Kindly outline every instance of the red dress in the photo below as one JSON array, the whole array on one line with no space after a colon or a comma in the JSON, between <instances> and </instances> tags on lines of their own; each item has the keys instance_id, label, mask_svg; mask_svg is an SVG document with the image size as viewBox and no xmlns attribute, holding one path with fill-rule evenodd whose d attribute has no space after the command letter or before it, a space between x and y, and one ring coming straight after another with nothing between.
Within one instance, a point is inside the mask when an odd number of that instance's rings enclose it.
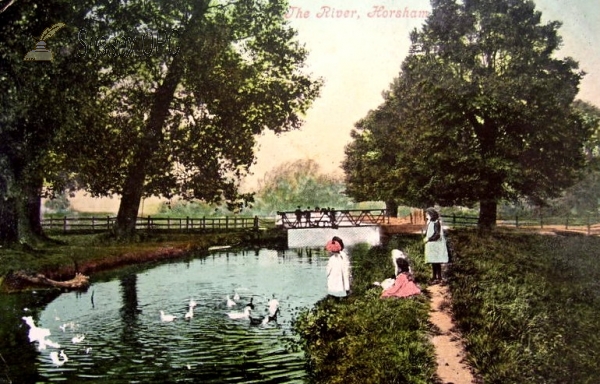
<instances>
[{"instance_id":1,"label":"red dress","mask_svg":"<svg viewBox=\"0 0 600 384\"><path fill-rule=\"evenodd\" d=\"M412 281L408 279L408 275L405 273L400 273L396 278L393 286L383 291L381 295L382 298L389 297L408 297L414 295L420 294L421 292L420 288Z\"/></svg>"}]
</instances>

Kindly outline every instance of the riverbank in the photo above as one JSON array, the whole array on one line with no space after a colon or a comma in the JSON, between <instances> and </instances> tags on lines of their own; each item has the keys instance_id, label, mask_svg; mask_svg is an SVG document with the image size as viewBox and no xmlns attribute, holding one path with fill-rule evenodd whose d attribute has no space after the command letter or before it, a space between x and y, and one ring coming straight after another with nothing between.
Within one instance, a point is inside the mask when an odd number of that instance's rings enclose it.
<instances>
[{"instance_id":1,"label":"riverbank","mask_svg":"<svg viewBox=\"0 0 600 384\"><path fill-rule=\"evenodd\" d=\"M36 249L0 248L0 292L8 293L38 287L14 276L16 272L33 276L40 274L49 279L60 281L72 279L78 273L88 276L125 266L156 262L184 257L192 252L196 254L206 253L210 247L219 246L235 247L239 245L262 247L260 246L284 247L286 243L286 232L275 230L267 230L259 232L247 231L216 233L177 234L173 233L139 233L138 241L126 242L116 242L104 234L88 235L62 235L52 236L52 241Z\"/></svg>"}]
</instances>

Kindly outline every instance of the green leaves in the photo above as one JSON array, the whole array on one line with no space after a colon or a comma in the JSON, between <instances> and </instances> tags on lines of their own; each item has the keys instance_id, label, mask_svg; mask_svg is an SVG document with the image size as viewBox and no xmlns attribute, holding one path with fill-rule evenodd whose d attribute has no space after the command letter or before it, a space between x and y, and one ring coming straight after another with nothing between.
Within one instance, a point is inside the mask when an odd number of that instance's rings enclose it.
<instances>
[{"instance_id":1,"label":"green leaves","mask_svg":"<svg viewBox=\"0 0 600 384\"><path fill-rule=\"evenodd\" d=\"M471 205L483 199L492 202L523 195L542 200L555 196L575 181L579 169L583 166L582 147L591 132L574 118L572 105L581 75L577 70L577 63L570 59L557 59L552 56L560 41L557 31L559 23L540 24L541 16L531 2L486 0L463 2L442 0L434 2L433 12L421 30L411 33L412 51L402 64L402 71L389 90L383 104L358 124L353 143L348 147L345 165L351 195L359 199L368 194L376 194L419 206L436 203L442 205ZM363 158L365 153L380 153L380 157ZM395 152L395 157L384 156Z\"/></svg>"}]
</instances>

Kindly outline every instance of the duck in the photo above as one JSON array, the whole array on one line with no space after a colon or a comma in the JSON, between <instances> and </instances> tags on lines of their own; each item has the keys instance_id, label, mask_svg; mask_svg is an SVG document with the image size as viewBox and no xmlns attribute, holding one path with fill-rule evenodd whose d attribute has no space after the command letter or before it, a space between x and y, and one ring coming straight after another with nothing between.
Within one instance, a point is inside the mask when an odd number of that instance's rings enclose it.
<instances>
[{"instance_id":1,"label":"duck","mask_svg":"<svg viewBox=\"0 0 600 384\"><path fill-rule=\"evenodd\" d=\"M184 319L187 320L191 320L193 318L194 314L194 308L195 307L191 306L189 307L189 311L185 314Z\"/></svg>"},{"instance_id":2,"label":"duck","mask_svg":"<svg viewBox=\"0 0 600 384\"><path fill-rule=\"evenodd\" d=\"M268 304L269 308L269 317L273 319L274 320L276 320L277 315L279 312L279 302L275 297L273 294L273 298L269 300Z\"/></svg>"},{"instance_id":3,"label":"duck","mask_svg":"<svg viewBox=\"0 0 600 384\"><path fill-rule=\"evenodd\" d=\"M61 350L59 355L59 353L55 351L50 352L50 357L52 361L53 364L57 366L61 366L65 364L64 363L68 361L68 357L67 356L64 352L65 351Z\"/></svg>"},{"instance_id":4,"label":"duck","mask_svg":"<svg viewBox=\"0 0 600 384\"><path fill-rule=\"evenodd\" d=\"M43 343L47 337L51 335L50 329L45 328L37 327L34 322L33 318L30 316L21 317L30 328L28 335L30 342L38 341L39 343Z\"/></svg>"},{"instance_id":5,"label":"duck","mask_svg":"<svg viewBox=\"0 0 600 384\"><path fill-rule=\"evenodd\" d=\"M83 335L77 335L73 337L71 341L72 341L73 344L77 344L82 342L85 338L85 335L81 334Z\"/></svg>"},{"instance_id":6,"label":"duck","mask_svg":"<svg viewBox=\"0 0 600 384\"><path fill-rule=\"evenodd\" d=\"M227 313L227 316L231 319L245 320L250 319L250 314L252 310L249 306L245 307L243 312L231 312Z\"/></svg>"},{"instance_id":7,"label":"duck","mask_svg":"<svg viewBox=\"0 0 600 384\"><path fill-rule=\"evenodd\" d=\"M161 310L160 313L160 318L162 322L170 322L174 321L177 317L173 315L169 315L164 313L165 312Z\"/></svg>"},{"instance_id":8,"label":"duck","mask_svg":"<svg viewBox=\"0 0 600 384\"><path fill-rule=\"evenodd\" d=\"M231 300L231 299L228 294L226 297L226 303L227 307L233 307L237 305L235 301Z\"/></svg>"}]
</instances>

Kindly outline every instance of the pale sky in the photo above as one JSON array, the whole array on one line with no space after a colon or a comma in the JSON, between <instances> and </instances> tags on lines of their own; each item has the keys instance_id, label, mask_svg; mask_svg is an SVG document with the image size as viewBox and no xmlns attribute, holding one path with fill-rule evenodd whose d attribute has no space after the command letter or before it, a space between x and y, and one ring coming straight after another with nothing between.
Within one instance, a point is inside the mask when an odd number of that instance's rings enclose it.
<instances>
[{"instance_id":1,"label":"pale sky","mask_svg":"<svg viewBox=\"0 0 600 384\"><path fill-rule=\"evenodd\" d=\"M291 24L298 32L299 38L310 52L308 61L309 71L325 81L320 98L316 100L304 119L305 123L301 129L277 136L268 133L260 137L256 163L251 169L254 174L245 181L246 188L252 188L261 177L275 166L284 162L307 158L316 159L324 172L341 174L340 164L344 156L344 148L351 140L350 133L355 123L383 101L382 93L399 73L400 66L409 49L409 32L415 28L420 28L425 19L419 16L419 11L431 9L429 0L289 0L295 11L290 20ZM542 12L543 22L557 20L563 23L558 33L563 37L563 47L559 53L559 57L571 56L579 62L580 68L587 73L581 84L579 98L600 107L600 51L597 40L600 35L600 0L535 0L536 8ZM401 11L402 17L383 18L389 10Z\"/></svg>"}]
</instances>

